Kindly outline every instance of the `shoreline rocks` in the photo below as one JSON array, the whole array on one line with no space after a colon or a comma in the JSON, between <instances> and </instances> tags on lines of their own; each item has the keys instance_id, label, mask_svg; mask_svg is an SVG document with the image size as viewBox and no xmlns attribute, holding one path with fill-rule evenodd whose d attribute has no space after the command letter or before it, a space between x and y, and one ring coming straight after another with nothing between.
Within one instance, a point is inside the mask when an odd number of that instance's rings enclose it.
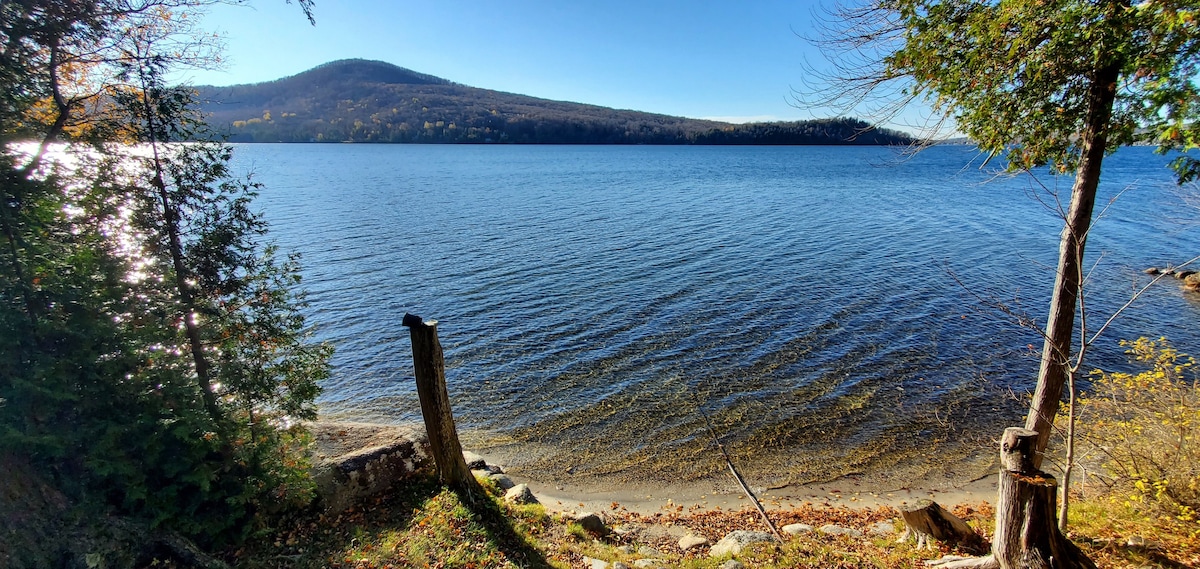
<instances>
[{"instance_id":1,"label":"shoreline rocks","mask_svg":"<svg viewBox=\"0 0 1200 569\"><path fill-rule=\"evenodd\" d=\"M775 543L775 538L772 534L759 531L736 530L729 533L723 538L710 548L709 557L719 557L727 555L737 555L747 548L754 544L763 543Z\"/></svg>"},{"instance_id":2,"label":"shoreline rocks","mask_svg":"<svg viewBox=\"0 0 1200 569\"><path fill-rule=\"evenodd\" d=\"M1180 269L1170 266L1161 268L1151 267L1144 270L1144 274L1155 276L1172 276L1179 280L1185 289L1193 291L1200 291L1200 272L1189 269Z\"/></svg>"},{"instance_id":3,"label":"shoreline rocks","mask_svg":"<svg viewBox=\"0 0 1200 569\"><path fill-rule=\"evenodd\" d=\"M313 478L316 483L318 506L329 512L341 512L363 498L379 495L388 491L429 464L428 443L423 430L412 427L359 423L316 422L308 426L315 443Z\"/></svg>"},{"instance_id":4,"label":"shoreline rocks","mask_svg":"<svg viewBox=\"0 0 1200 569\"><path fill-rule=\"evenodd\" d=\"M1144 270L1145 274L1155 276L1173 276L1182 283L1184 290L1200 292L1200 271L1196 271L1191 269L1178 269L1173 266L1163 266L1163 268L1158 268L1158 266L1151 266L1151 268Z\"/></svg>"}]
</instances>

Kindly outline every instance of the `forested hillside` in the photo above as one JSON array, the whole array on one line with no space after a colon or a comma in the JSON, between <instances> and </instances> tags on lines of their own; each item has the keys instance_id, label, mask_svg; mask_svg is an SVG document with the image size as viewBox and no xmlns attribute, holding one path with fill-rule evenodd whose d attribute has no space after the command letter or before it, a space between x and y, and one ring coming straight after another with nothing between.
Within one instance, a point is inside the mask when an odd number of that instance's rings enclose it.
<instances>
[{"instance_id":1,"label":"forested hillside","mask_svg":"<svg viewBox=\"0 0 1200 569\"><path fill-rule=\"evenodd\" d=\"M199 87L199 99L211 125L234 142L343 142L619 144L849 144L867 145L908 143L912 140L904 133L867 129L867 123L852 118L739 125L548 100L465 86L379 61L344 60L328 63L297 75L265 83L224 87Z\"/></svg>"}]
</instances>

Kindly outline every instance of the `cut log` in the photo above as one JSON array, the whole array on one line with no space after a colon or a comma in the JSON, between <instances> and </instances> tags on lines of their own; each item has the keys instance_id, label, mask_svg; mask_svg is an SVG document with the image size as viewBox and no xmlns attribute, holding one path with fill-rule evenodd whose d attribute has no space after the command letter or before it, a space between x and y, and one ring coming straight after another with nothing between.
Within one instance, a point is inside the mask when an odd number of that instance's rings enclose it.
<instances>
[{"instance_id":1,"label":"cut log","mask_svg":"<svg viewBox=\"0 0 1200 569\"><path fill-rule=\"evenodd\" d=\"M1037 470L1035 461L1038 432L1021 428L1010 428L1005 431L1001 444L1001 465L996 513L996 529L992 544L992 555L978 558L945 558L925 563L945 569L1096 569L1096 565L1076 546L1058 530L1056 515L1057 483L1053 476Z\"/></svg>"},{"instance_id":2,"label":"cut log","mask_svg":"<svg viewBox=\"0 0 1200 569\"><path fill-rule=\"evenodd\" d=\"M1028 475L1004 471L1000 477L995 536L993 540L992 549L1002 568L1041 569L1096 569L1096 565L1076 546L1058 530L1056 513L1057 481L1051 476L1037 471Z\"/></svg>"},{"instance_id":3,"label":"cut log","mask_svg":"<svg viewBox=\"0 0 1200 569\"><path fill-rule=\"evenodd\" d=\"M959 548L968 553L978 554L986 552L988 548L983 538L968 526L966 522L951 513L932 500L923 499L899 509L908 530L906 534L915 534L918 548L929 547L934 548L930 540L938 540Z\"/></svg>"}]
</instances>

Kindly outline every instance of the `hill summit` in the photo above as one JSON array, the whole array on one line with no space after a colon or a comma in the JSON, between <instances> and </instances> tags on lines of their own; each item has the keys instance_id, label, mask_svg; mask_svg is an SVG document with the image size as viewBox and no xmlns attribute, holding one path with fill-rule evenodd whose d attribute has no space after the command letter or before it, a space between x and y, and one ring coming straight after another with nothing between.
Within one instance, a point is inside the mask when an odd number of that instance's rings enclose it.
<instances>
[{"instance_id":1,"label":"hill summit","mask_svg":"<svg viewBox=\"0 0 1200 569\"><path fill-rule=\"evenodd\" d=\"M349 59L327 63L295 75L263 83L217 87L197 87L209 123L233 142L342 142L618 144L850 144L860 145L907 144L913 140L901 132L869 129L864 121L843 118L808 121L734 124L550 100L466 86L380 61Z\"/></svg>"}]
</instances>

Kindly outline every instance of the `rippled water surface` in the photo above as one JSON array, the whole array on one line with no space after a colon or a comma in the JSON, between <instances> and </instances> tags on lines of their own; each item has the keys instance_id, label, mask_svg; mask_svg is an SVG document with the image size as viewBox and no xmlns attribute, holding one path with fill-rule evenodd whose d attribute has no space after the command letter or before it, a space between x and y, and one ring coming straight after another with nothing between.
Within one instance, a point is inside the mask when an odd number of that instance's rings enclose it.
<instances>
[{"instance_id":1,"label":"rippled water surface","mask_svg":"<svg viewBox=\"0 0 1200 569\"><path fill-rule=\"evenodd\" d=\"M648 479L703 476L725 467L715 459L704 416L751 474L768 484L819 480L865 470L963 474L963 468L985 471L999 428L1021 421L1023 393L1033 390L1039 337L987 305L998 301L1042 321L1048 303L1060 225L1052 195L1025 178L995 178L966 147L936 147L906 161L890 149L826 147L615 147L338 145L241 145L235 166L265 184L259 202L280 245L302 253L311 324L338 349L320 403L326 416L375 421L418 421L408 334L399 322L406 311L437 320L456 417L474 445L508 449L510 460L547 477L601 475ZM1120 152L1107 162L1098 209L1124 189L1090 235L1089 307L1094 327L1128 299L1144 268L1181 262L1200 253L1192 218L1160 157L1135 147ZM1092 366L1125 366L1117 339L1166 334L1184 351L1197 354L1200 299L1171 280L1153 288L1095 345ZM1065 200L1070 181L1059 182Z\"/></svg>"}]
</instances>

